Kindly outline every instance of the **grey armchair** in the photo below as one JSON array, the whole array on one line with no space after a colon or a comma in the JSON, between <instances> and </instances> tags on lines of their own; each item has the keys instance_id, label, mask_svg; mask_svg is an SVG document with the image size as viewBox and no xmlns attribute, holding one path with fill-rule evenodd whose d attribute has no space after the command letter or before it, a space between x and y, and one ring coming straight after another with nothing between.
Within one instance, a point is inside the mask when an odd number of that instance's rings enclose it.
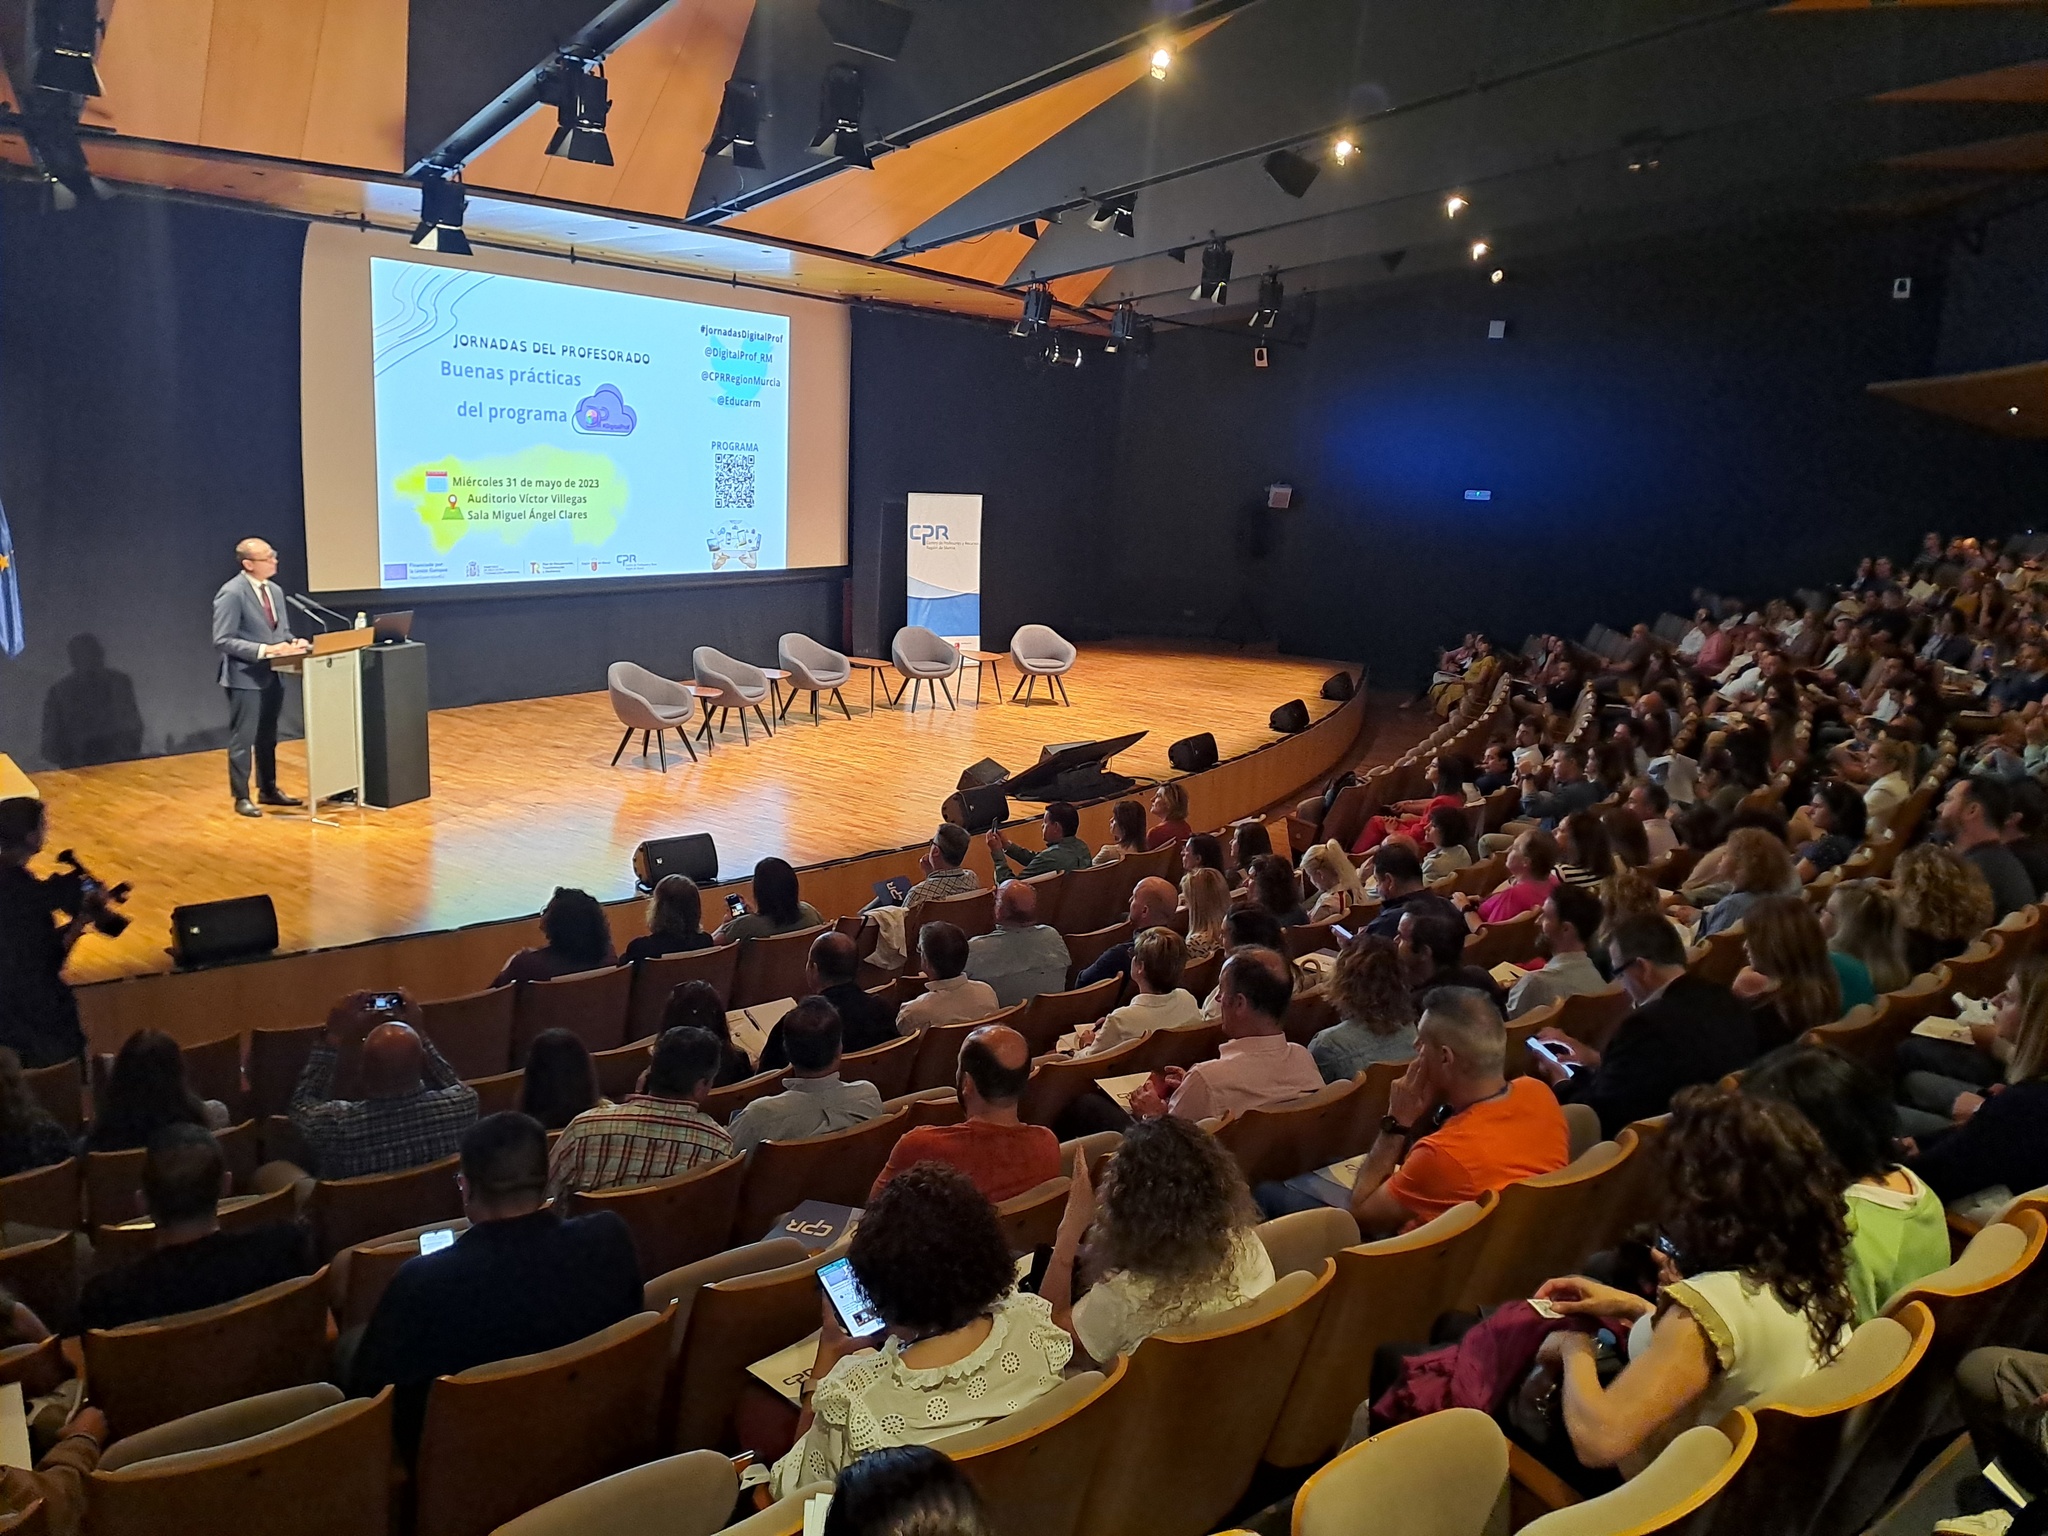
<instances>
[{"instance_id":1,"label":"grey armchair","mask_svg":"<svg viewBox=\"0 0 2048 1536\"><path fill-rule=\"evenodd\" d=\"M1050 627L1039 624L1029 624L1019 628L1012 637L1011 656L1022 674L1018 687L1023 690L1023 700L1027 705L1031 702L1037 679L1043 676L1047 680L1049 696L1056 688L1061 702L1069 704L1062 677L1073 668L1077 655L1075 647ZM1013 701L1019 690L1013 689Z\"/></svg>"},{"instance_id":2,"label":"grey armchair","mask_svg":"<svg viewBox=\"0 0 2048 1536\"><path fill-rule=\"evenodd\" d=\"M892 642L892 661L909 686L912 712L916 709L919 688L943 688L950 707L957 708L948 680L960 672L961 654L952 644L928 629L916 625L899 629ZM937 695L931 694L934 707Z\"/></svg>"},{"instance_id":3,"label":"grey armchair","mask_svg":"<svg viewBox=\"0 0 2048 1536\"><path fill-rule=\"evenodd\" d=\"M778 643L778 666L788 674L789 694L777 718L784 719L800 691L809 692L814 726L819 723L819 695L828 691L849 721L851 717L840 690L850 677L852 665L846 656L799 633L791 632L781 636Z\"/></svg>"},{"instance_id":4,"label":"grey armchair","mask_svg":"<svg viewBox=\"0 0 2048 1536\"><path fill-rule=\"evenodd\" d=\"M612 708L625 732L611 762L615 767L636 728L643 733L641 756L646 756L649 734L653 735L662 769L666 773L665 730L673 728L694 762L697 758L688 733L696 713L696 700L687 686L670 680L630 662L615 662L608 667L607 688Z\"/></svg>"},{"instance_id":5,"label":"grey armchair","mask_svg":"<svg viewBox=\"0 0 2048 1536\"><path fill-rule=\"evenodd\" d=\"M717 728L723 730L727 716L735 709L739 711L744 745L751 745L746 716L749 707L772 738L773 729L761 707L770 695L770 682L760 668L732 657L712 647L700 646L693 653L693 669L706 713L699 737L708 740L713 728L713 712L717 712Z\"/></svg>"}]
</instances>

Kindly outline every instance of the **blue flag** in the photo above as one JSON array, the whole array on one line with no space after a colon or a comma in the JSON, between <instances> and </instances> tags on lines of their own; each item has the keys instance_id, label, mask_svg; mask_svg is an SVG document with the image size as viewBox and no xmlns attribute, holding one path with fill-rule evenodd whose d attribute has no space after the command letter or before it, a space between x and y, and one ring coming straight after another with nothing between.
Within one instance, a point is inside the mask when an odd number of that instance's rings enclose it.
<instances>
[{"instance_id":1,"label":"blue flag","mask_svg":"<svg viewBox=\"0 0 2048 1536\"><path fill-rule=\"evenodd\" d=\"M20 655L25 646L20 591L12 541L3 507L0 507L0 652L11 657Z\"/></svg>"}]
</instances>

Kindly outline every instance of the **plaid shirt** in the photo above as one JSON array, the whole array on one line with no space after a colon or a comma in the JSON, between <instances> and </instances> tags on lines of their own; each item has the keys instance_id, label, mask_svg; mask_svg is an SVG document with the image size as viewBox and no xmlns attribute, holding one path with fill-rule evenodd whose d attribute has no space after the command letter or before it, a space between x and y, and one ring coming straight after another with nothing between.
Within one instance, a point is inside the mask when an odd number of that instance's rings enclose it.
<instances>
[{"instance_id":1,"label":"plaid shirt","mask_svg":"<svg viewBox=\"0 0 2048 1536\"><path fill-rule=\"evenodd\" d=\"M313 1156L315 1174L327 1180L406 1170L457 1155L464 1131L478 1118L476 1091L461 1081L431 1042L421 1036L425 1059L424 1085L417 1092L400 1098L345 1100L330 1098L338 1052L324 1041L312 1050L289 1103L289 1118Z\"/></svg>"},{"instance_id":2,"label":"plaid shirt","mask_svg":"<svg viewBox=\"0 0 2048 1536\"><path fill-rule=\"evenodd\" d=\"M660 1181L733 1156L735 1148L729 1132L690 1101L635 1094L618 1104L600 1106L574 1117L557 1143L550 1161L548 1192L551 1199L571 1190L583 1191L640 1185Z\"/></svg>"}]
</instances>

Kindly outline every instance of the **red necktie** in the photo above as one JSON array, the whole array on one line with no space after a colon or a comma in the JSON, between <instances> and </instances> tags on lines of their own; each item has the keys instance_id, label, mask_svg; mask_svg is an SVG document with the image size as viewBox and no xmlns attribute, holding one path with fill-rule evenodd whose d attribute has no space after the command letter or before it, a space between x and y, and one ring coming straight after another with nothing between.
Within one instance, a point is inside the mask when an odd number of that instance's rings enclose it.
<instances>
[{"instance_id":1,"label":"red necktie","mask_svg":"<svg viewBox=\"0 0 2048 1536\"><path fill-rule=\"evenodd\" d=\"M258 587L267 620L274 629L276 624L276 613L266 585Z\"/></svg>"}]
</instances>

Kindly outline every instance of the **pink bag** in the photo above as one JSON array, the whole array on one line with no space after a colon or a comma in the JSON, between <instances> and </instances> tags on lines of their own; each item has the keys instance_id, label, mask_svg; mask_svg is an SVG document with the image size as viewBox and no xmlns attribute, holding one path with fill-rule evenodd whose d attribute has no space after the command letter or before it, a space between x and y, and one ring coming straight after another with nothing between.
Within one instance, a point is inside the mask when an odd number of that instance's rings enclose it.
<instances>
[{"instance_id":1,"label":"pink bag","mask_svg":"<svg viewBox=\"0 0 2048 1536\"><path fill-rule=\"evenodd\" d=\"M1527 1374L1545 1337L1559 1330L1595 1331L1598 1325L1593 1319L1545 1317L1526 1301L1502 1304L1451 1345L1406 1358L1397 1381L1372 1405L1375 1424L1396 1423L1453 1407L1471 1407L1492 1415Z\"/></svg>"}]
</instances>

